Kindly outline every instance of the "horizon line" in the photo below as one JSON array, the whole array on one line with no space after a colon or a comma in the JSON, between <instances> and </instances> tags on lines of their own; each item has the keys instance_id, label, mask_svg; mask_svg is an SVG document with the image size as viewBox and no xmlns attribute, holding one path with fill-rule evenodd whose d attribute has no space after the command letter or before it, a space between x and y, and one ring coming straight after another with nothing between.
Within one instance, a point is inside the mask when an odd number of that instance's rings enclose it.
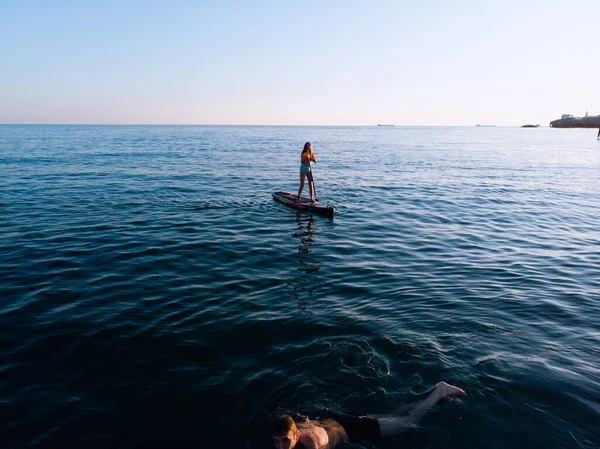
<instances>
[{"instance_id":1,"label":"horizon line","mask_svg":"<svg viewBox=\"0 0 600 449\"><path fill-rule=\"evenodd\" d=\"M520 127L524 125L499 125L491 124L487 125L483 124L461 125L428 125L424 124L416 125L374 124L229 124L213 123L215 124L199 123L196 124L192 123L0 123L0 126L233 126L258 126L271 127L301 127L305 126L316 127L383 127L387 128L394 127ZM548 125L540 125L539 127L550 126Z\"/></svg>"}]
</instances>

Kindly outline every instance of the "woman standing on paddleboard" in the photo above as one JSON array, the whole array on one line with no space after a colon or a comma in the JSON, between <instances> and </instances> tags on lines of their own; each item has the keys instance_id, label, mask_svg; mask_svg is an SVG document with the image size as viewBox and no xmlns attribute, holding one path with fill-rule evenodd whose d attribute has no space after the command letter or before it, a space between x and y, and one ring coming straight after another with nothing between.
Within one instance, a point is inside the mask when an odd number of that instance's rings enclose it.
<instances>
[{"instance_id":1,"label":"woman standing on paddleboard","mask_svg":"<svg viewBox=\"0 0 600 449\"><path fill-rule=\"evenodd\" d=\"M314 183L313 179L313 175L311 165L311 161L317 163L317 159L312 149L312 144L309 142L305 142L301 155L300 176L300 185L298 193L298 200L301 201L301 194L304 186L305 178L308 178L309 184L309 190L311 201L315 203Z\"/></svg>"}]
</instances>

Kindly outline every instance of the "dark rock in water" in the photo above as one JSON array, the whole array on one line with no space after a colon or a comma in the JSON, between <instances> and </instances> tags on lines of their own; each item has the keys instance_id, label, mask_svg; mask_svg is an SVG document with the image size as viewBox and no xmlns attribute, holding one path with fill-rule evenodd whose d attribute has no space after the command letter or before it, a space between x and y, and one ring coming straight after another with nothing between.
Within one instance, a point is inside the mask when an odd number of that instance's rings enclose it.
<instances>
[{"instance_id":1,"label":"dark rock in water","mask_svg":"<svg viewBox=\"0 0 600 449\"><path fill-rule=\"evenodd\" d=\"M532 124L525 124L527 125L522 125L521 128L536 128L540 126L539 124L534 125Z\"/></svg>"}]
</instances>

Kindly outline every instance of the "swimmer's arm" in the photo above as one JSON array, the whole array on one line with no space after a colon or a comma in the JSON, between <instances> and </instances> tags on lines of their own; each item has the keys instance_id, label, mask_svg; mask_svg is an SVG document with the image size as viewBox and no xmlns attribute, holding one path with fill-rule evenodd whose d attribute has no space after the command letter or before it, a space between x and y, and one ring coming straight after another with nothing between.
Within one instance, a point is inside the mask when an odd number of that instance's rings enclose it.
<instances>
[{"instance_id":1,"label":"swimmer's arm","mask_svg":"<svg viewBox=\"0 0 600 449\"><path fill-rule=\"evenodd\" d=\"M326 449L324 448L332 449L337 447L343 443L347 443L350 442L344 429L337 421L331 420L327 420L322 422L328 436L328 444L319 449Z\"/></svg>"},{"instance_id":2,"label":"swimmer's arm","mask_svg":"<svg viewBox=\"0 0 600 449\"><path fill-rule=\"evenodd\" d=\"M299 427L300 433L299 443L301 443L304 449L329 449L334 447L329 445L329 439L328 434L324 428L320 426L312 424L314 425Z\"/></svg>"},{"instance_id":3,"label":"swimmer's arm","mask_svg":"<svg viewBox=\"0 0 600 449\"><path fill-rule=\"evenodd\" d=\"M331 429L334 431L330 435L328 448L332 449L337 447L343 443L348 443L349 441L346 433L341 426L335 429Z\"/></svg>"}]
</instances>

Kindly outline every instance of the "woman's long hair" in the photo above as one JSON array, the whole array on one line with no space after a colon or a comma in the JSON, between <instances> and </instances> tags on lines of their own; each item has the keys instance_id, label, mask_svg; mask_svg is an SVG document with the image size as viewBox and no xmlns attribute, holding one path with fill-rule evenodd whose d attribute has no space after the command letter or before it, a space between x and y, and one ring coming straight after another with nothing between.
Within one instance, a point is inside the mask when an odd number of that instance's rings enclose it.
<instances>
[{"instance_id":1,"label":"woman's long hair","mask_svg":"<svg viewBox=\"0 0 600 449\"><path fill-rule=\"evenodd\" d=\"M308 159L311 160L314 156L314 154L312 150L312 145L310 142L306 142L304 145L303 149L302 154L307 153Z\"/></svg>"}]
</instances>

